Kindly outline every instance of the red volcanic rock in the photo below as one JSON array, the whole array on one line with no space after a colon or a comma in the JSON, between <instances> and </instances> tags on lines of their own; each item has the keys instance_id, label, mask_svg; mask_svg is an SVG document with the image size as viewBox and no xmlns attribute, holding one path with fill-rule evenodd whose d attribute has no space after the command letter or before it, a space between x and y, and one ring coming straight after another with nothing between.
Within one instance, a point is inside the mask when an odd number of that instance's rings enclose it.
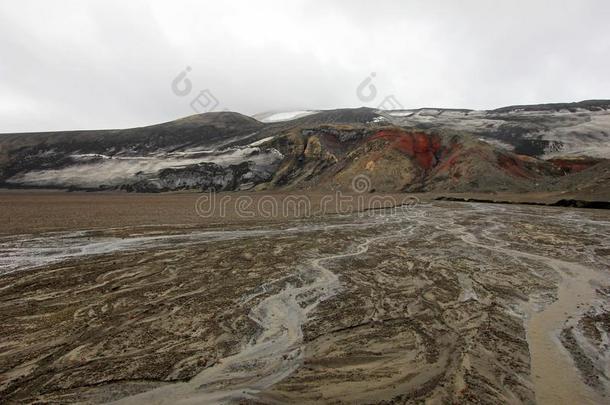
<instances>
[{"instance_id":1,"label":"red volcanic rock","mask_svg":"<svg viewBox=\"0 0 610 405\"><path fill-rule=\"evenodd\" d=\"M501 168L505 170L509 173L515 176L519 177L528 178L532 177L528 172L528 171L525 167L524 162L516 157L515 157L502 154L498 156L498 163Z\"/></svg>"},{"instance_id":2,"label":"red volcanic rock","mask_svg":"<svg viewBox=\"0 0 610 405\"><path fill-rule=\"evenodd\" d=\"M567 173L576 173L584 170L600 162L602 159L592 159L588 158L576 159L566 159L556 158L554 159L549 159L549 163L550 162Z\"/></svg>"},{"instance_id":3,"label":"red volcanic rock","mask_svg":"<svg viewBox=\"0 0 610 405\"><path fill-rule=\"evenodd\" d=\"M436 154L441 149L441 143L440 138L436 135L427 134L422 132L407 132L397 129L391 129L389 130L381 130L371 137L370 140L382 139L388 141L390 146L414 159L422 169L429 170L437 163Z\"/></svg>"},{"instance_id":4,"label":"red volcanic rock","mask_svg":"<svg viewBox=\"0 0 610 405\"><path fill-rule=\"evenodd\" d=\"M440 160L441 160L440 165L436 169L439 173L449 171L451 167L453 167L458 161L462 155L462 145L454 143L448 148L445 148L442 152Z\"/></svg>"}]
</instances>

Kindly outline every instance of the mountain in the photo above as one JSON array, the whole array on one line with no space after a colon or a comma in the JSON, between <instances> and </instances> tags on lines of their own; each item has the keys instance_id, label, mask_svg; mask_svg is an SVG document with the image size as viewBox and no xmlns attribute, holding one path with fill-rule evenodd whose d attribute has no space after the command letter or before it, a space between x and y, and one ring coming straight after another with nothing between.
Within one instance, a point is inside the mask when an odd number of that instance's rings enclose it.
<instances>
[{"instance_id":1,"label":"mountain","mask_svg":"<svg viewBox=\"0 0 610 405\"><path fill-rule=\"evenodd\" d=\"M187 188L190 182L164 185L163 179L166 174L171 178L171 171L206 162L213 176L224 167L249 162L253 173L264 173L268 170L272 170L273 162L279 158L272 152L261 154L258 148L229 149L225 146L236 142L246 143L257 141L256 136L265 125L254 119L237 113L219 112L196 115L170 122L146 127L121 130L82 131L10 134L0 135L0 180L9 186L46 187L89 189L125 188L131 190L139 184L151 183L150 190L157 189ZM153 186L158 179L159 186Z\"/></svg>"},{"instance_id":2,"label":"mountain","mask_svg":"<svg viewBox=\"0 0 610 405\"><path fill-rule=\"evenodd\" d=\"M424 108L415 110L395 110L385 112L385 116L394 124L413 128L433 130L449 130L466 132L481 139L519 154L543 158L578 156L584 155L599 158L610 158L610 100L590 100L576 103L564 103L507 107L486 111Z\"/></svg>"},{"instance_id":3,"label":"mountain","mask_svg":"<svg viewBox=\"0 0 610 405\"><path fill-rule=\"evenodd\" d=\"M118 189L148 192L186 189L203 190L288 189L352 190L359 175L366 175L366 191L383 191L436 192L573 190L586 183L591 187L608 188L608 178L599 178L597 167L606 167L610 154L610 100L550 105L516 106L487 111L427 108L414 110L383 111L366 108L317 111L273 112L257 115L262 121L235 112L215 112L196 115L161 124L133 129L7 134L0 134L0 184L4 187L35 187L96 190Z\"/></svg>"}]
</instances>

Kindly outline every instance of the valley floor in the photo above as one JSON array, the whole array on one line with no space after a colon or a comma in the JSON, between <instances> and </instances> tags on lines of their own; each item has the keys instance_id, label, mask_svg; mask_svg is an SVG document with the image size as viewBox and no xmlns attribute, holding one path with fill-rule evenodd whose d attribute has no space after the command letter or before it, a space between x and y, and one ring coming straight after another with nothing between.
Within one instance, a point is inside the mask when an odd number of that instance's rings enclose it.
<instances>
[{"instance_id":1,"label":"valley floor","mask_svg":"<svg viewBox=\"0 0 610 405\"><path fill-rule=\"evenodd\" d=\"M244 216L231 205L223 215L209 215L198 194L135 195L117 194L14 192L0 195L2 230L0 249L0 398L7 403L58 402L115 403L415 403L426 400L435 403L607 403L610 392L610 211L438 201L395 195L398 207L352 212L325 204L325 196L310 194L310 211L321 215ZM379 208L368 194L364 207ZM257 207L263 195L251 195ZM351 208L363 208L355 198Z\"/></svg>"}]
</instances>

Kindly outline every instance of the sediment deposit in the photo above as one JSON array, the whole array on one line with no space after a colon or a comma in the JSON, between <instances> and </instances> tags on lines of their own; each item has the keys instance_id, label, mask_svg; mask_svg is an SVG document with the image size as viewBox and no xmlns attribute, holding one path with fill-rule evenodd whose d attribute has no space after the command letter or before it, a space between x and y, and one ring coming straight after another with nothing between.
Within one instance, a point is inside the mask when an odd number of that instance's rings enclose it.
<instances>
[{"instance_id":1,"label":"sediment deposit","mask_svg":"<svg viewBox=\"0 0 610 405\"><path fill-rule=\"evenodd\" d=\"M610 392L608 363L610 272L610 214L605 210L447 202L433 202L400 208L306 218L209 225L137 227L133 226L7 235L1 238L0 317L0 398L9 403L61 402L174 403L236 402L245 403L410 403L419 401L473 403L557 403L557 396L578 403L606 403Z\"/></svg>"}]
</instances>

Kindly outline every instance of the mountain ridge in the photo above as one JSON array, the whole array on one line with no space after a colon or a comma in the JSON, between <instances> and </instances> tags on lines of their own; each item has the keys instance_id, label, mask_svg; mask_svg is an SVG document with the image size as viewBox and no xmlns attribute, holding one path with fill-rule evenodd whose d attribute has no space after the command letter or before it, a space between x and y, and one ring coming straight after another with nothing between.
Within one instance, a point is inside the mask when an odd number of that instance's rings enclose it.
<instances>
[{"instance_id":1,"label":"mountain ridge","mask_svg":"<svg viewBox=\"0 0 610 405\"><path fill-rule=\"evenodd\" d=\"M0 184L5 187L36 187L93 190L164 191L185 189L229 191L233 190L294 189L349 189L354 176L365 175L371 179L371 191L439 192L522 191L560 189L573 183L557 180L583 171L594 177L595 170L587 170L610 159L610 100L586 100L581 102L506 107L487 111L455 109L378 110L366 107L303 112L282 115L288 119L266 122L235 112L209 112L149 126L125 129L0 134Z\"/></svg>"}]
</instances>

